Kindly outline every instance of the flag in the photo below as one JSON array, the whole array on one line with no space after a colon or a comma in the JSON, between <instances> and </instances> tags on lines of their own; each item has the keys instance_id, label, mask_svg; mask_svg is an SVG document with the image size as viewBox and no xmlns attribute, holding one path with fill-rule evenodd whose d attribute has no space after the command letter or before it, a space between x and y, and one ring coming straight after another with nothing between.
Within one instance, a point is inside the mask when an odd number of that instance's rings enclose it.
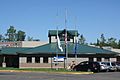
<instances>
[{"instance_id":1,"label":"flag","mask_svg":"<svg viewBox=\"0 0 120 80\"><path fill-rule=\"evenodd\" d=\"M61 51L62 53L63 51L63 49L61 45L60 40L58 34L57 35L57 39L58 47Z\"/></svg>"},{"instance_id":2,"label":"flag","mask_svg":"<svg viewBox=\"0 0 120 80\"><path fill-rule=\"evenodd\" d=\"M66 60L68 55L67 52L67 30L65 28L65 48Z\"/></svg>"},{"instance_id":3,"label":"flag","mask_svg":"<svg viewBox=\"0 0 120 80\"><path fill-rule=\"evenodd\" d=\"M75 47L74 48L75 54L77 54L77 50L78 42L78 37L75 36ZM75 35L77 35L76 32Z\"/></svg>"},{"instance_id":4,"label":"flag","mask_svg":"<svg viewBox=\"0 0 120 80\"><path fill-rule=\"evenodd\" d=\"M77 40L75 40L75 49L74 47L75 51L75 55L77 52Z\"/></svg>"},{"instance_id":5,"label":"flag","mask_svg":"<svg viewBox=\"0 0 120 80\"><path fill-rule=\"evenodd\" d=\"M65 30L65 45L67 45L67 30Z\"/></svg>"}]
</instances>

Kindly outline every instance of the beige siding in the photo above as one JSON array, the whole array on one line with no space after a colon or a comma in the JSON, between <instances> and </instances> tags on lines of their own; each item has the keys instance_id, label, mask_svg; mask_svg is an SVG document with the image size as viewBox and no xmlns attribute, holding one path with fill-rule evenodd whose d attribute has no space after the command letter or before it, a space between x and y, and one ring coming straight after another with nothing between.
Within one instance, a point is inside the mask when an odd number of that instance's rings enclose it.
<instances>
[{"instance_id":1,"label":"beige siding","mask_svg":"<svg viewBox=\"0 0 120 80\"><path fill-rule=\"evenodd\" d=\"M116 58L110 58L110 61L114 61L112 62L116 61Z\"/></svg>"},{"instance_id":2,"label":"beige siding","mask_svg":"<svg viewBox=\"0 0 120 80\"><path fill-rule=\"evenodd\" d=\"M21 68L51 68L51 63L20 63L19 66Z\"/></svg>"},{"instance_id":3,"label":"beige siding","mask_svg":"<svg viewBox=\"0 0 120 80\"><path fill-rule=\"evenodd\" d=\"M48 42L35 41L23 41L22 43L22 47L35 47L47 44Z\"/></svg>"},{"instance_id":4,"label":"beige siding","mask_svg":"<svg viewBox=\"0 0 120 80\"><path fill-rule=\"evenodd\" d=\"M48 43L49 42L37 41L17 41L15 42L0 42L0 46L9 47L35 47L43 45Z\"/></svg>"},{"instance_id":5,"label":"beige siding","mask_svg":"<svg viewBox=\"0 0 120 80\"><path fill-rule=\"evenodd\" d=\"M111 51L112 51L120 53L120 49L111 49Z\"/></svg>"}]
</instances>

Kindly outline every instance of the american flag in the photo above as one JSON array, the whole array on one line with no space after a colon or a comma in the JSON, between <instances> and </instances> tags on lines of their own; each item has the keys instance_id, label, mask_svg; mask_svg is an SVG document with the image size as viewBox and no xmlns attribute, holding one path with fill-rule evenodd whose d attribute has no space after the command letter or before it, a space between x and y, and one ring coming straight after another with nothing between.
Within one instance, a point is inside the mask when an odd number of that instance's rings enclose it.
<instances>
[{"instance_id":1,"label":"american flag","mask_svg":"<svg viewBox=\"0 0 120 80\"><path fill-rule=\"evenodd\" d=\"M65 45L67 45L67 30L65 30Z\"/></svg>"},{"instance_id":2,"label":"american flag","mask_svg":"<svg viewBox=\"0 0 120 80\"><path fill-rule=\"evenodd\" d=\"M77 38L75 41L75 54L77 54Z\"/></svg>"}]
</instances>

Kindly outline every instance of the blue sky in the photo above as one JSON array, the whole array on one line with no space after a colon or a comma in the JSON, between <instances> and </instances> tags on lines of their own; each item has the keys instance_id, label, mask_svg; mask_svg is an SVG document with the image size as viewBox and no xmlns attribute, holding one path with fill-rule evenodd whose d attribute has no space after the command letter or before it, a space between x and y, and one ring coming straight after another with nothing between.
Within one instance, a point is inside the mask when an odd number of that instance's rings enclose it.
<instances>
[{"instance_id":1,"label":"blue sky","mask_svg":"<svg viewBox=\"0 0 120 80\"><path fill-rule=\"evenodd\" d=\"M0 32L1 34L5 34L10 25L13 25L17 30L21 30L25 31L27 36L30 36L41 40L42 41L48 41L48 30L51 29L56 29L56 26L59 26L59 29L64 29L65 27L65 21L64 23L65 15L65 10L66 8L68 12L67 17L67 28L70 29L75 29L75 25L76 25L76 29L80 32L79 33L84 35L88 43L89 42L95 42L97 38L99 38L102 33L104 34L106 38L113 37L120 39L120 0L0 0ZM58 14L58 19L56 16L57 12Z\"/></svg>"}]
</instances>

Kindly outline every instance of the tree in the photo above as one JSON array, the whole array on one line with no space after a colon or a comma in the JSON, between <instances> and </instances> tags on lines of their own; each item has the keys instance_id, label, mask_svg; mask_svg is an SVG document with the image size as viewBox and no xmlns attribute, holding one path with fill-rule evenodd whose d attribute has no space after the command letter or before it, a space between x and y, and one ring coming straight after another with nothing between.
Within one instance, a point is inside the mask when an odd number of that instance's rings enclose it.
<instances>
[{"instance_id":1,"label":"tree","mask_svg":"<svg viewBox=\"0 0 120 80\"><path fill-rule=\"evenodd\" d=\"M101 33L100 42L99 46L102 48L104 46L106 46L106 40L103 33L102 35Z\"/></svg>"},{"instance_id":2,"label":"tree","mask_svg":"<svg viewBox=\"0 0 120 80\"><path fill-rule=\"evenodd\" d=\"M90 43L90 45L100 46L98 45L100 45L100 41L101 40L97 39L97 43Z\"/></svg>"},{"instance_id":3,"label":"tree","mask_svg":"<svg viewBox=\"0 0 120 80\"><path fill-rule=\"evenodd\" d=\"M96 46L99 46L100 44L100 42L98 38L97 41Z\"/></svg>"},{"instance_id":4,"label":"tree","mask_svg":"<svg viewBox=\"0 0 120 80\"><path fill-rule=\"evenodd\" d=\"M14 26L10 26L9 30L8 28L7 31L6 36L8 36L8 41L15 41L16 39L16 28L15 30Z\"/></svg>"},{"instance_id":5,"label":"tree","mask_svg":"<svg viewBox=\"0 0 120 80\"><path fill-rule=\"evenodd\" d=\"M0 40L1 42L5 41L5 37L2 35L0 35Z\"/></svg>"},{"instance_id":6,"label":"tree","mask_svg":"<svg viewBox=\"0 0 120 80\"><path fill-rule=\"evenodd\" d=\"M118 49L120 49L120 39L118 42Z\"/></svg>"},{"instance_id":7,"label":"tree","mask_svg":"<svg viewBox=\"0 0 120 80\"><path fill-rule=\"evenodd\" d=\"M0 41L2 41L2 35L0 35Z\"/></svg>"},{"instance_id":8,"label":"tree","mask_svg":"<svg viewBox=\"0 0 120 80\"><path fill-rule=\"evenodd\" d=\"M85 42L86 40L83 35L80 35L79 42L81 44L87 44Z\"/></svg>"},{"instance_id":9,"label":"tree","mask_svg":"<svg viewBox=\"0 0 120 80\"><path fill-rule=\"evenodd\" d=\"M110 38L108 38L108 43L107 41L108 46L110 46L114 48L117 48L118 47L117 44L116 40L118 40L112 37Z\"/></svg>"},{"instance_id":10,"label":"tree","mask_svg":"<svg viewBox=\"0 0 120 80\"><path fill-rule=\"evenodd\" d=\"M29 41L33 41L33 37L28 36L27 40Z\"/></svg>"},{"instance_id":11,"label":"tree","mask_svg":"<svg viewBox=\"0 0 120 80\"><path fill-rule=\"evenodd\" d=\"M19 30L17 33L17 41L24 41L25 40L25 36L26 36L24 31Z\"/></svg>"}]
</instances>

